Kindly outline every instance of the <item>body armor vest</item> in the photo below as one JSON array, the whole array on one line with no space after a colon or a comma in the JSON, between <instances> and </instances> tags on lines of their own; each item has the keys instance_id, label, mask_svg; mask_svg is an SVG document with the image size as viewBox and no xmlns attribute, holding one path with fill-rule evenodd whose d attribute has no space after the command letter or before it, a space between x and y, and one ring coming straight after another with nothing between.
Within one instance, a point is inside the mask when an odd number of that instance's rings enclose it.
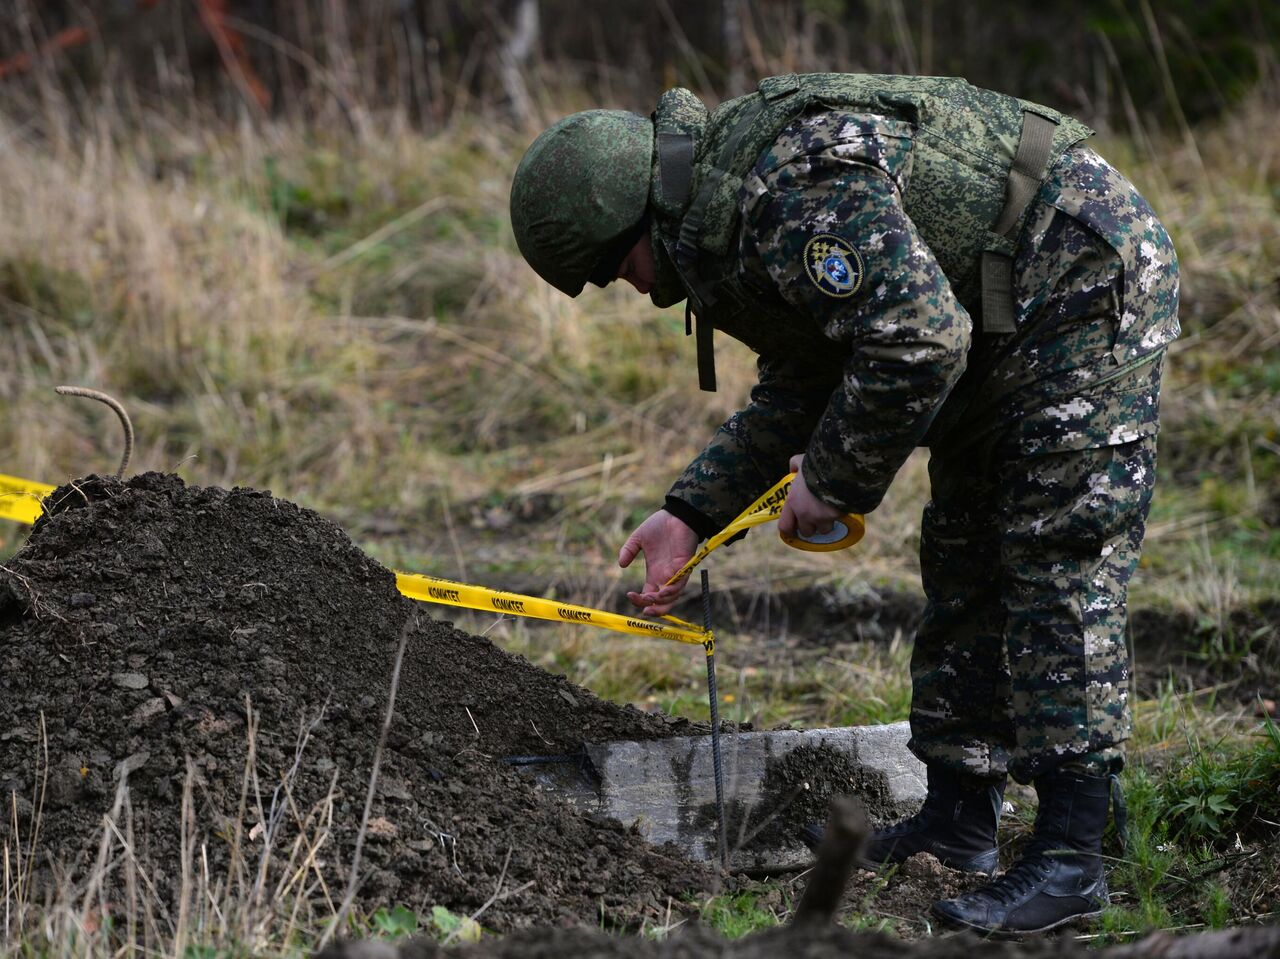
<instances>
[{"instance_id":1,"label":"body armor vest","mask_svg":"<svg viewBox=\"0 0 1280 959\"><path fill-rule=\"evenodd\" d=\"M698 317L699 373L704 389L715 389L710 330L719 327L759 352L769 347L772 335L817 336L773 291L758 289L740 268L737 245L741 215L741 186L759 157L789 124L806 112L824 110L871 114L909 123L913 132L912 173L903 197L904 208L945 273L960 303L975 316L981 314L984 333L1013 333L1012 258L1026 211L1054 159L1094 132L1084 124L1049 108L973 86L958 78L817 74L765 78L756 92L727 102L710 114L691 92L679 88L662 95L655 116L655 165L650 198L659 253L677 272L688 298L688 318ZM799 321L781 329L777 323L749 322L748 314Z\"/></svg>"}]
</instances>

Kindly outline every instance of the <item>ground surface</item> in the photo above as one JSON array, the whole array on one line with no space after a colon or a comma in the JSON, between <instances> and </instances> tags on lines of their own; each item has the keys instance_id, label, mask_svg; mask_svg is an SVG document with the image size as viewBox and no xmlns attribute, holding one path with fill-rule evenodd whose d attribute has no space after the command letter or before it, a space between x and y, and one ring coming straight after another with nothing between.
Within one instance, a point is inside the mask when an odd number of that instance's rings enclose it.
<instances>
[{"instance_id":1,"label":"ground surface","mask_svg":"<svg viewBox=\"0 0 1280 959\"><path fill-rule=\"evenodd\" d=\"M355 548L341 530L316 514L257 491L188 488L173 476L146 473L125 483L93 477L56 491L53 510L0 575L0 789L18 798L17 837L25 844L39 822L37 880L83 879L121 777L128 779L134 845L162 899L183 882L180 833L184 779L194 778L194 822L216 868L237 853L254 860L266 845L288 850L295 836L331 815L333 835L305 880L320 895L337 896L344 885L389 690L398 639L408 620L409 638L366 848L362 902L474 911L498 890L526 889L491 905L484 920L491 929L550 922L635 924L666 915L669 901L705 893L715 881L709 870L649 846L614 823L589 820L550 801L498 758L511 754L569 752L585 739L638 738L696 731L694 725L617 706L431 617L397 593L392 575ZM256 778L246 780L246 754L252 737ZM6 816L0 838L11 841L14 826Z\"/></svg>"},{"instance_id":2,"label":"ground surface","mask_svg":"<svg viewBox=\"0 0 1280 959\"><path fill-rule=\"evenodd\" d=\"M909 943L884 935L853 931L832 924L808 929L778 928L730 943L705 928L684 929L667 940L617 939L593 930L541 930L514 936L500 943L489 943L461 949L443 949L428 941L418 940L401 948L398 959L547 959L611 957L623 959L773 959L783 956L793 959L882 959L927 956L931 959L968 959L976 949L992 959L1001 957L1084 956L1087 950L1071 941L1045 940L1022 943L983 943L969 936ZM396 951L366 951L348 946L321 955L317 959L395 959Z\"/></svg>"},{"instance_id":3,"label":"ground surface","mask_svg":"<svg viewBox=\"0 0 1280 959\"><path fill-rule=\"evenodd\" d=\"M183 850L204 846L214 874L265 861L279 888L331 905L345 885L402 632L408 639L365 849L359 902L369 911L400 902L422 914L437 905L468 915L499 893L483 917L495 931L530 925L663 926L691 911L688 903L719 889L759 891L759 907L785 913L805 879L759 888L648 845L616 823L593 820L561 806L500 760L510 755L571 753L584 741L704 732L697 724L614 704L442 622L398 594L391 573L357 550L339 528L312 512L259 491L189 488L174 476L151 473L123 482L93 476L59 489L26 546L0 572L0 785L16 797L16 818L0 827L0 840L36 850L35 886L82 885L91 877L104 814L114 813L159 901L169 903L190 877ZM918 932L931 903L974 882L920 856L886 878L856 872L846 895L846 909L887 911ZM823 816L834 785L845 783L838 760L802 752L775 773L791 809L764 829L790 828ZM304 881L289 884L287 866L299 835L321 850ZM183 831L184 788L190 781L190 811Z\"/></svg>"},{"instance_id":4,"label":"ground surface","mask_svg":"<svg viewBox=\"0 0 1280 959\"><path fill-rule=\"evenodd\" d=\"M321 919L340 897L350 873L401 637L406 649L366 832L357 902L367 913L399 902L421 915L440 905L461 916L479 911L491 931L556 926L503 943L501 955L720 955L716 936L696 929L664 945L564 931L566 927L663 928L691 914L714 891L753 898L754 907L783 917L798 898L805 876L762 885L727 877L641 840L618 823L594 820L562 806L501 760L514 755L572 753L584 741L703 733L699 724L608 703L575 684L429 616L431 610L400 597L391 573L356 548L341 529L317 514L260 491L186 487L176 476L147 473L124 482L92 476L59 489L23 549L0 569L0 787L15 799L0 840L33 860L28 897L80 888L106 872L104 904L138 894L110 865L128 859L161 910L199 879L230 884L261 871L270 889ZM921 855L885 876L855 871L839 914L877 917L906 937L930 935L929 905L977 883ZM817 786L785 815L789 828L820 815L840 766L806 754L780 773L778 789L790 793L797 777ZM833 927L784 941L800 955L882 954L887 943ZM1137 619L1139 649L1160 650L1159 637L1183 625ZM785 943L764 934L734 947L738 956L771 955ZM885 605L905 625L912 616L907 600ZM99 847L106 813L120 829ZM430 956L433 944L409 947Z\"/></svg>"}]
</instances>

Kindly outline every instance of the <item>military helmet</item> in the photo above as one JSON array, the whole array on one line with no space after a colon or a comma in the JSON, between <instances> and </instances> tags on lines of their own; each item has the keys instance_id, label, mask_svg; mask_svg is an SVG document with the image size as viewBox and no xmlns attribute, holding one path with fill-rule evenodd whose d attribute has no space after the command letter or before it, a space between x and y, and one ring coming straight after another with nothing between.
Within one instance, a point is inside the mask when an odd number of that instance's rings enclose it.
<instances>
[{"instance_id":1,"label":"military helmet","mask_svg":"<svg viewBox=\"0 0 1280 959\"><path fill-rule=\"evenodd\" d=\"M578 296L587 280L602 284L613 277L623 258L642 233L649 193L654 133L651 120L638 114L615 110L590 110L569 115L542 133L527 150L515 173L510 201L512 227L522 256L543 279L570 296Z\"/></svg>"}]
</instances>

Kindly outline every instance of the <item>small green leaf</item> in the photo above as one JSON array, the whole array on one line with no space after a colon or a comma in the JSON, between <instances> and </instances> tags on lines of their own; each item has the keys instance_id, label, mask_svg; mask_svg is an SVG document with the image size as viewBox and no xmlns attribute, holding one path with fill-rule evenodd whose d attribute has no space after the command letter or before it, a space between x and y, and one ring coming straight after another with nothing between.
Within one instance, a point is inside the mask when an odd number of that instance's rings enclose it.
<instances>
[{"instance_id":1,"label":"small green leaf","mask_svg":"<svg viewBox=\"0 0 1280 959\"><path fill-rule=\"evenodd\" d=\"M479 924L469 917L455 914L443 906L437 905L432 908L432 921L439 933L444 937L451 937L461 942L472 943L480 941L482 930Z\"/></svg>"},{"instance_id":2,"label":"small green leaf","mask_svg":"<svg viewBox=\"0 0 1280 959\"><path fill-rule=\"evenodd\" d=\"M409 909L401 905L397 905L389 910L385 908L380 908L371 915L371 923L376 934L384 938L402 938L414 934L417 930L419 925L417 916Z\"/></svg>"}]
</instances>

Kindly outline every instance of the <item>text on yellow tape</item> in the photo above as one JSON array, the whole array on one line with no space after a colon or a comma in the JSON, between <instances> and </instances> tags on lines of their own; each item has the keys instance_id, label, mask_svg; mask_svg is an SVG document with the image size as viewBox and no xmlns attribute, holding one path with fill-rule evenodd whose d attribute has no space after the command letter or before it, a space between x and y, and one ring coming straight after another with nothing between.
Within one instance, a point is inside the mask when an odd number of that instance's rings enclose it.
<instances>
[{"instance_id":1,"label":"text on yellow tape","mask_svg":"<svg viewBox=\"0 0 1280 959\"><path fill-rule=\"evenodd\" d=\"M621 632L666 639L689 644L704 645L712 641L712 634L694 624L669 616L656 620L648 620L542 598L523 595L409 573L397 572L397 586L402 594L417 600L490 612L504 613L552 621L582 623Z\"/></svg>"}]
</instances>

